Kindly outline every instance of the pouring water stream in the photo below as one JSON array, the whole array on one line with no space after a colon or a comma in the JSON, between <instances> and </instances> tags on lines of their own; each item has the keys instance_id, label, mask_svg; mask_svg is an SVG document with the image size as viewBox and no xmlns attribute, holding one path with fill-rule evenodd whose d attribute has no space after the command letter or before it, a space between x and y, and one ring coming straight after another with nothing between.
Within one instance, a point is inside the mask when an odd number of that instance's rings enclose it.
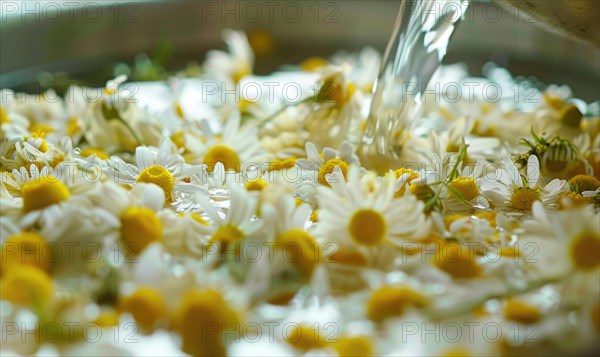
<instances>
[{"instance_id":1,"label":"pouring water stream","mask_svg":"<svg viewBox=\"0 0 600 357\"><path fill-rule=\"evenodd\" d=\"M402 0L391 38L385 52L374 92L369 115L359 149L362 165L381 173L400 165L399 155L405 130L410 129L420 114L423 95L432 77L440 65L445 55L452 33L468 7L468 0Z\"/></svg>"}]
</instances>

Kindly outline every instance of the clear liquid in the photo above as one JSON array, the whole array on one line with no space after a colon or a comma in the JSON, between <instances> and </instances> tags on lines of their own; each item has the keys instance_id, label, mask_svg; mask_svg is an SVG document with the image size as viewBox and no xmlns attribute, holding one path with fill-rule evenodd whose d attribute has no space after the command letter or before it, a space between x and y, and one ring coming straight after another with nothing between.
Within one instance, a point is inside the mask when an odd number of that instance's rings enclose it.
<instances>
[{"instance_id":1,"label":"clear liquid","mask_svg":"<svg viewBox=\"0 0 600 357\"><path fill-rule=\"evenodd\" d=\"M444 58L452 33L468 7L468 0L402 0L392 35L385 52L372 101L369 115L359 150L362 164L368 168L382 173L401 165L402 138L404 133L410 130L421 113L422 98L428 84Z\"/></svg>"}]
</instances>

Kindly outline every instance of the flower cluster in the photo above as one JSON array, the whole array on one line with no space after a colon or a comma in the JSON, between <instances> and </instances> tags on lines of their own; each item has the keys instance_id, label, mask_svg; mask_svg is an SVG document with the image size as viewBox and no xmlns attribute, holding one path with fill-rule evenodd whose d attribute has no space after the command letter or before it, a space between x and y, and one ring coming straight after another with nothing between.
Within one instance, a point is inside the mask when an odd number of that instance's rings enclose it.
<instances>
[{"instance_id":1,"label":"flower cluster","mask_svg":"<svg viewBox=\"0 0 600 357\"><path fill-rule=\"evenodd\" d=\"M426 101L422 118L398 135L401 164L387 172L372 172L357 150L367 119L368 105L380 58L374 49L322 59L312 58L267 77L253 76L254 56L243 32L224 32L230 51L210 51L201 78L174 78L169 83L139 84L133 92L122 75L108 82L95 101L86 96L87 88L72 87L59 102L52 93L32 95L3 90L0 112L1 293L3 348L23 355L43 350L65 355L179 353L201 356L251 354L352 356L357 355L516 355L563 351L566 355L597 350L600 331L600 106L572 98L569 88L552 86L536 93L536 105L522 106L513 99L492 103L476 98L454 102ZM223 95L224 101L201 101L218 80L239 90L246 83L273 82L317 82L317 90L306 90L301 100L289 104L272 93L258 100ZM458 67L443 66L440 77L469 79ZM486 81L502 76L505 86L512 76L495 67Z\"/></svg>"}]
</instances>

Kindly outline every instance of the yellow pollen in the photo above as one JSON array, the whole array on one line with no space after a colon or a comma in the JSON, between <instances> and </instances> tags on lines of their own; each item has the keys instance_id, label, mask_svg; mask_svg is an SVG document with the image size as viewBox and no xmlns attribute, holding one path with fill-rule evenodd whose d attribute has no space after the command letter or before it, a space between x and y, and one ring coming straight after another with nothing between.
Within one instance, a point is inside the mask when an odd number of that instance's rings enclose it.
<instances>
[{"instance_id":1,"label":"yellow pollen","mask_svg":"<svg viewBox=\"0 0 600 357\"><path fill-rule=\"evenodd\" d=\"M172 197L172 193L174 186L174 180L173 176L167 169L163 167L158 165L154 165L147 168L142 171L137 178L136 182L152 183L162 188L165 194L166 201L171 201Z\"/></svg>"},{"instance_id":2,"label":"yellow pollen","mask_svg":"<svg viewBox=\"0 0 600 357\"><path fill-rule=\"evenodd\" d=\"M319 349L326 346L325 333L317 328L308 326L303 324L294 324L293 326L285 330L286 335L284 337L285 341L295 348L301 351L306 352L312 349Z\"/></svg>"},{"instance_id":3,"label":"yellow pollen","mask_svg":"<svg viewBox=\"0 0 600 357\"><path fill-rule=\"evenodd\" d=\"M567 104L560 110L558 118L561 123L566 126L573 128L579 128L580 126L581 120L583 116L579 109L575 105L571 104Z\"/></svg>"},{"instance_id":4,"label":"yellow pollen","mask_svg":"<svg viewBox=\"0 0 600 357\"><path fill-rule=\"evenodd\" d=\"M216 163L221 162L224 166L226 170L233 170L239 172L241 163L238 154L234 150L227 146L223 145L215 145L208 150L204 156L203 161L207 166L207 172L213 172L215 167Z\"/></svg>"},{"instance_id":5,"label":"yellow pollen","mask_svg":"<svg viewBox=\"0 0 600 357\"><path fill-rule=\"evenodd\" d=\"M385 286L381 287L373 293L367 302L367 317L372 320L378 322L390 317L398 317L402 315L407 307L415 307L419 308L427 306L428 300L425 296L405 286Z\"/></svg>"},{"instance_id":6,"label":"yellow pollen","mask_svg":"<svg viewBox=\"0 0 600 357\"><path fill-rule=\"evenodd\" d=\"M29 131L34 134L31 135L35 138L36 138L36 134L37 135L42 138L43 138L45 134L51 133L55 131L55 129L51 126L47 124L41 123L34 123L29 126Z\"/></svg>"},{"instance_id":7,"label":"yellow pollen","mask_svg":"<svg viewBox=\"0 0 600 357\"><path fill-rule=\"evenodd\" d=\"M311 222L316 223L319 221L318 217L318 213L319 211L320 210L316 209L312 211L310 216L309 218Z\"/></svg>"},{"instance_id":8,"label":"yellow pollen","mask_svg":"<svg viewBox=\"0 0 600 357\"><path fill-rule=\"evenodd\" d=\"M314 238L302 229L294 228L296 229L291 229L281 234L277 237L277 247L281 249L285 249L289 254L288 258L292 263L302 274L307 280L311 276L316 266L320 260L320 253L315 242Z\"/></svg>"},{"instance_id":9,"label":"yellow pollen","mask_svg":"<svg viewBox=\"0 0 600 357\"><path fill-rule=\"evenodd\" d=\"M474 253L468 249L463 249L459 244L453 243L446 243L436 252L434 260L434 265L447 273L456 279L464 279L475 278L481 274L481 268L475 261Z\"/></svg>"},{"instance_id":10,"label":"yellow pollen","mask_svg":"<svg viewBox=\"0 0 600 357\"><path fill-rule=\"evenodd\" d=\"M227 303L219 292L208 290L201 291L193 290L186 293L183 297L180 305L175 314L173 323L176 331L178 331L182 340L182 349L184 352L194 356L226 356L225 340L224 338L226 333L228 337L232 337L232 331L239 333L240 325L240 319L238 313L229 307Z\"/></svg>"},{"instance_id":11,"label":"yellow pollen","mask_svg":"<svg viewBox=\"0 0 600 357\"><path fill-rule=\"evenodd\" d=\"M456 143L448 143L446 147L446 151L450 153L455 153L459 152L460 148L460 144Z\"/></svg>"},{"instance_id":12,"label":"yellow pollen","mask_svg":"<svg viewBox=\"0 0 600 357\"><path fill-rule=\"evenodd\" d=\"M10 123L11 121L5 109L1 106L0 107L0 125Z\"/></svg>"},{"instance_id":13,"label":"yellow pollen","mask_svg":"<svg viewBox=\"0 0 600 357\"><path fill-rule=\"evenodd\" d=\"M49 206L59 203L68 199L70 195L68 188L58 179L50 176L44 176L35 181L28 182L21 187L21 191L23 199L23 208L24 212L30 212L36 210L43 209Z\"/></svg>"},{"instance_id":14,"label":"yellow pollen","mask_svg":"<svg viewBox=\"0 0 600 357\"><path fill-rule=\"evenodd\" d=\"M381 213L370 209L362 209L355 212L351 218L348 227L350 234L354 241L361 245L372 246L376 245L382 242L385 238L387 230L387 225L385 220Z\"/></svg>"},{"instance_id":15,"label":"yellow pollen","mask_svg":"<svg viewBox=\"0 0 600 357\"><path fill-rule=\"evenodd\" d=\"M318 177L320 183L324 185L329 186L326 180L326 175L331 174L335 167L339 167L344 177L346 179L349 168L348 164L344 161L339 159L331 159L323 164L319 170ZM337 178L340 179L342 178Z\"/></svg>"},{"instance_id":16,"label":"yellow pollen","mask_svg":"<svg viewBox=\"0 0 600 357\"><path fill-rule=\"evenodd\" d=\"M364 356L365 357L376 356L374 345L370 338L367 336L354 336L352 337L343 337L339 339L337 343L333 346L337 352L340 357Z\"/></svg>"},{"instance_id":17,"label":"yellow pollen","mask_svg":"<svg viewBox=\"0 0 600 357\"><path fill-rule=\"evenodd\" d=\"M449 186L462 195L462 198L467 201L470 201L479 196L479 189L474 179L470 177L460 176L454 179L453 179Z\"/></svg>"},{"instance_id":18,"label":"yellow pollen","mask_svg":"<svg viewBox=\"0 0 600 357\"><path fill-rule=\"evenodd\" d=\"M312 72L321 67L327 66L328 62L325 58L320 57L311 57L307 59L300 63L300 68L308 72Z\"/></svg>"},{"instance_id":19,"label":"yellow pollen","mask_svg":"<svg viewBox=\"0 0 600 357\"><path fill-rule=\"evenodd\" d=\"M510 204L512 208L518 210L527 211L531 210L531 208L534 202L540 199L540 194L536 189L532 189L527 187L523 187L515 189L512 195Z\"/></svg>"},{"instance_id":20,"label":"yellow pollen","mask_svg":"<svg viewBox=\"0 0 600 357\"><path fill-rule=\"evenodd\" d=\"M571 190L580 194L586 191L594 191L600 187L600 180L592 176L588 175L576 175L569 180L569 184L571 188Z\"/></svg>"},{"instance_id":21,"label":"yellow pollen","mask_svg":"<svg viewBox=\"0 0 600 357\"><path fill-rule=\"evenodd\" d=\"M16 304L31 306L48 303L52 295L53 291L52 280L48 274L39 268L29 265L23 265L16 269L10 269L2 276L0 294L2 298Z\"/></svg>"},{"instance_id":22,"label":"yellow pollen","mask_svg":"<svg viewBox=\"0 0 600 357\"><path fill-rule=\"evenodd\" d=\"M167 316L167 307L163 297L156 289L149 287L141 287L132 294L126 297L120 302L120 306L123 311L131 313L137 324L142 330L150 332L154 330L156 323Z\"/></svg>"},{"instance_id":23,"label":"yellow pollen","mask_svg":"<svg viewBox=\"0 0 600 357\"><path fill-rule=\"evenodd\" d=\"M508 300L508 301L504 311L504 315L506 319L512 321L525 324L532 324L537 322L541 319L541 314L539 310L536 306L520 301L513 299Z\"/></svg>"},{"instance_id":24,"label":"yellow pollen","mask_svg":"<svg viewBox=\"0 0 600 357\"><path fill-rule=\"evenodd\" d=\"M3 243L1 252L2 262L0 273L4 274L8 270L12 268L18 268L22 265L31 265L45 271L49 271L52 258L48 249L46 240L40 235L34 232L22 232L11 236Z\"/></svg>"},{"instance_id":25,"label":"yellow pollen","mask_svg":"<svg viewBox=\"0 0 600 357\"><path fill-rule=\"evenodd\" d=\"M144 207L129 207L122 215L120 219L121 223L121 239L124 243L124 250L130 254L136 255L143 251L150 243L161 241L163 236L162 227L162 223L157 216L155 212L148 208Z\"/></svg>"},{"instance_id":26,"label":"yellow pollen","mask_svg":"<svg viewBox=\"0 0 600 357\"><path fill-rule=\"evenodd\" d=\"M84 157L89 157L93 155L96 155L99 159L104 160L105 160L109 159L108 155L103 151L100 149L88 148L81 150L81 156Z\"/></svg>"},{"instance_id":27,"label":"yellow pollen","mask_svg":"<svg viewBox=\"0 0 600 357\"><path fill-rule=\"evenodd\" d=\"M267 182L266 182L262 179L258 179L256 180L252 180L246 183L245 187L247 191L261 191L267 186Z\"/></svg>"},{"instance_id":28,"label":"yellow pollen","mask_svg":"<svg viewBox=\"0 0 600 357\"><path fill-rule=\"evenodd\" d=\"M591 232L582 232L571 241L570 248L570 256L573 264L577 270L584 271L589 271L597 269L600 265L600 236Z\"/></svg>"}]
</instances>

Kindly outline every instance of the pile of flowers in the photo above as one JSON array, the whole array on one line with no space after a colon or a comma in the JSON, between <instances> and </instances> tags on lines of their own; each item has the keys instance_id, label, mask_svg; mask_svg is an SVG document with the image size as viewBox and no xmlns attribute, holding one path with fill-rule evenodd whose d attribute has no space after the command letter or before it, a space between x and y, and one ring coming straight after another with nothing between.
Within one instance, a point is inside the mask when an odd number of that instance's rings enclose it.
<instances>
[{"instance_id":1,"label":"pile of flowers","mask_svg":"<svg viewBox=\"0 0 600 357\"><path fill-rule=\"evenodd\" d=\"M506 93L492 102L482 94L450 100L442 94L425 100L422 116L397 134L400 164L386 172L376 172L357 154L381 57L372 48L327 59L313 58L267 77L253 76L254 54L243 32L225 31L229 51L210 51L200 78L174 77L162 84L127 83L124 75L111 79L102 90L72 86L62 99L51 91L34 96L3 89L0 111L1 215L2 262L0 271L3 350L21 354L108 355L318 355L322 356L435 355L443 356L540 354L545 352L586 353L599 349L600 319L600 105L573 98L568 86L549 86L540 92L501 68L486 66L486 78L469 78L462 65L444 66L434 82L494 84ZM264 88L265 83L277 83L257 97L249 89ZM531 92L516 96L506 88L530 88Z\"/></svg>"}]
</instances>

